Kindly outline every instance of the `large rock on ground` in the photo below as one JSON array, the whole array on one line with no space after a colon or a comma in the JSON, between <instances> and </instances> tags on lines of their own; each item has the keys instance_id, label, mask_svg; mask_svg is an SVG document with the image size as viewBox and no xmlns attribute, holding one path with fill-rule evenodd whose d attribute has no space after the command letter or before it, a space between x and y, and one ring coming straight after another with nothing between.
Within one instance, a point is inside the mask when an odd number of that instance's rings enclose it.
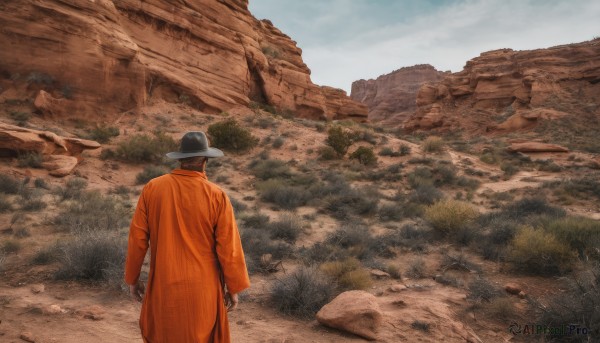
<instances>
[{"instance_id":1,"label":"large rock on ground","mask_svg":"<svg viewBox=\"0 0 600 343\"><path fill-rule=\"evenodd\" d=\"M376 297L369 293L362 291L347 291L336 297L333 301L326 305L317 313L316 317L319 323L334 328L349 332L371 340L377 339L377 331L382 322L382 313L377 302Z\"/></svg>"},{"instance_id":2,"label":"large rock on ground","mask_svg":"<svg viewBox=\"0 0 600 343\"><path fill-rule=\"evenodd\" d=\"M514 143L507 147L507 150L511 152L526 152L533 153L554 152L569 152L569 149L565 147L559 145L546 143L536 142L523 142L519 143Z\"/></svg>"}]
</instances>

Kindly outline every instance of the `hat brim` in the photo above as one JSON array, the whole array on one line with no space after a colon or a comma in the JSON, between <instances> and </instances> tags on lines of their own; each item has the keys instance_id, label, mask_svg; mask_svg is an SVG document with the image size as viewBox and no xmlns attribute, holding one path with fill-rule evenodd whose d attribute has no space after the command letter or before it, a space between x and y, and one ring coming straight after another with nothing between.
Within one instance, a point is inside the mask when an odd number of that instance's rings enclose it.
<instances>
[{"instance_id":1,"label":"hat brim","mask_svg":"<svg viewBox=\"0 0 600 343\"><path fill-rule=\"evenodd\" d=\"M213 158L223 157L224 153L220 150L216 148L209 147L207 150L192 152L185 153L181 152L170 152L165 155L171 159L180 159L200 156L204 157Z\"/></svg>"}]
</instances>

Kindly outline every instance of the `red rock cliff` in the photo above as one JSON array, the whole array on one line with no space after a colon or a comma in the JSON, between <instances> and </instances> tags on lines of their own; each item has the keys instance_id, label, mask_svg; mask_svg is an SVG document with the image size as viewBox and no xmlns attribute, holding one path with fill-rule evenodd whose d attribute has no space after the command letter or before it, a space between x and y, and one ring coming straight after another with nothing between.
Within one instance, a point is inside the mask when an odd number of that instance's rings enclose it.
<instances>
[{"instance_id":1,"label":"red rock cliff","mask_svg":"<svg viewBox=\"0 0 600 343\"><path fill-rule=\"evenodd\" d=\"M310 71L301 59L301 51L291 39L265 20L259 21L249 13L247 0L199 0L195 1L137 0L46 0L0 1L0 102L8 99L35 100L38 110L48 114L96 118L144 106L149 100L158 98L173 102L182 102L208 112L219 112L247 106L252 102L266 103L284 110L291 110L301 117L316 119L366 118L367 109L342 94L326 92L311 82Z\"/></svg>"},{"instance_id":2,"label":"red rock cliff","mask_svg":"<svg viewBox=\"0 0 600 343\"><path fill-rule=\"evenodd\" d=\"M463 71L446 76L442 81L421 86L417 96L417 112L403 125L407 130L439 128L443 129L464 128L474 131L516 130L531 127L541 120L579 114L597 120L600 112L600 38L591 41L542 49L527 51L514 51L510 49L497 50L483 53L478 57L468 61Z\"/></svg>"},{"instance_id":3,"label":"red rock cliff","mask_svg":"<svg viewBox=\"0 0 600 343\"><path fill-rule=\"evenodd\" d=\"M387 120L397 123L401 123L414 113L416 109L416 96L419 89L424 83L438 81L442 79L447 73L438 71L432 66L427 64L401 68L389 74L379 76L376 80L359 80L352 83L351 98L367 105L369 109L369 119L373 121L378 121Z\"/></svg>"}]
</instances>

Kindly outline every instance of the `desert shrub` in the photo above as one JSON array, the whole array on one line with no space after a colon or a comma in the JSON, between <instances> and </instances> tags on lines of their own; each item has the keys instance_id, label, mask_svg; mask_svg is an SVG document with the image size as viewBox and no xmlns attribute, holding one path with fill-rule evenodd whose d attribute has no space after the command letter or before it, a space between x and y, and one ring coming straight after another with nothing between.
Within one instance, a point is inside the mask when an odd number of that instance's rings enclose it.
<instances>
[{"instance_id":1,"label":"desert shrub","mask_svg":"<svg viewBox=\"0 0 600 343\"><path fill-rule=\"evenodd\" d=\"M256 213L242 215L239 217L243 223L244 226L248 228L252 228L259 229L265 228L266 226L269 222L269 216L258 212L254 212Z\"/></svg>"},{"instance_id":2,"label":"desert shrub","mask_svg":"<svg viewBox=\"0 0 600 343\"><path fill-rule=\"evenodd\" d=\"M439 201L428 207L425 211L425 219L432 225L434 229L446 234L456 232L478 216L477 210L467 203L451 199Z\"/></svg>"},{"instance_id":3,"label":"desert shrub","mask_svg":"<svg viewBox=\"0 0 600 343\"><path fill-rule=\"evenodd\" d=\"M31 211L39 211L47 207L47 204L41 199L30 199L23 201L21 204L21 210L30 212Z\"/></svg>"},{"instance_id":4,"label":"desert shrub","mask_svg":"<svg viewBox=\"0 0 600 343\"><path fill-rule=\"evenodd\" d=\"M11 239L8 239L4 241L0 250L7 254L20 252L19 251L22 249L22 245L19 241Z\"/></svg>"},{"instance_id":5,"label":"desert shrub","mask_svg":"<svg viewBox=\"0 0 600 343\"><path fill-rule=\"evenodd\" d=\"M386 272L394 279L399 280L402 278L400 269L397 265L389 264L388 264L385 269Z\"/></svg>"},{"instance_id":6,"label":"desert shrub","mask_svg":"<svg viewBox=\"0 0 600 343\"><path fill-rule=\"evenodd\" d=\"M514 238L511 245L509 255L509 259L513 264L516 269L527 273L540 275L559 274L563 273L569 270L574 256L570 249L566 246L553 235L544 231L543 229L535 229L529 226L524 226L519 229Z\"/></svg>"},{"instance_id":7,"label":"desert shrub","mask_svg":"<svg viewBox=\"0 0 600 343\"><path fill-rule=\"evenodd\" d=\"M261 183L258 186L261 200L275 204L284 209L293 209L305 205L312 195L303 187L295 186L291 186L278 179L272 179Z\"/></svg>"},{"instance_id":8,"label":"desert shrub","mask_svg":"<svg viewBox=\"0 0 600 343\"><path fill-rule=\"evenodd\" d=\"M479 187L480 183L477 179L471 178L465 176L461 176L456 179L456 185L462 187L472 190L476 190Z\"/></svg>"},{"instance_id":9,"label":"desert shrub","mask_svg":"<svg viewBox=\"0 0 600 343\"><path fill-rule=\"evenodd\" d=\"M583 198L593 197L600 200L600 182L599 180L600 174L596 173L592 173L580 178L574 178L561 181L547 183L543 186L553 188L557 188L561 190L567 194L572 196L576 198Z\"/></svg>"},{"instance_id":10,"label":"desert shrub","mask_svg":"<svg viewBox=\"0 0 600 343\"><path fill-rule=\"evenodd\" d=\"M512 299L508 297L502 297L498 298L494 298L487 304L484 307L485 314L492 317L497 319L506 320L514 318L516 310Z\"/></svg>"},{"instance_id":11,"label":"desert shrub","mask_svg":"<svg viewBox=\"0 0 600 343\"><path fill-rule=\"evenodd\" d=\"M325 208L332 213L333 216L339 219L344 219L349 217L358 215L363 216L376 214L377 206L380 197L374 189L362 188L352 188L346 183L339 183L337 184L329 185L333 187L331 188L324 187L318 191L322 192L327 190L336 191L327 195L323 200L325 203Z\"/></svg>"},{"instance_id":12,"label":"desert shrub","mask_svg":"<svg viewBox=\"0 0 600 343\"><path fill-rule=\"evenodd\" d=\"M493 212L480 216L477 220L475 224L476 227L482 228L486 231L479 239L479 243L477 247L485 259L494 260L505 260L507 247L513 239L519 225L519 222L506 217L500 214L500 212Z\"/></svg>"},{"instance_id":13,"label":"desert shrub","mask_svg":"<svg viewBox=\"0 0 600 343\"><path fill-rule=\"evenodd\" d=\"M211 142L215 147L234 152L239 152L239 153L247 151L255 147L258 143L258 139L253 136L250 131L242 127L235 119L232 118L210 125L207 132L211 139Z\"/></svg>"},{"instance_id":14,"label":"desert shrub","mask_svg":"<svg viewBox=\"0 0 600 343\"><path fill-rule=\"evenodd\" d=\"M273 260L280 260L291 256L294 252L294 247L286 242L277 240L272 240L269 236L268 231L262 228L258 229L245 227L241 226L240 231L241 239L244 251L249 272L253 273L254 272L262 271L261 266L261 258L263 255L270 254Z\"/></svg>"},{"instance_id":15,"label":"desert shrub","mask_svg":"<svg viewBox=\"0 0 600 343\"><path fill-rule=\"evenodd\" d=\"M514 219L522 219L529 216L536 215L545 215L558 218L565 216L566 212L562 209L548 204L546 200L541 198L524 198L508 205L503 209L503 213L508 217Z\"/></svg>"},{"instance_id":16,"label":"desert shrub","mask_svg":"<svg viewBox=\"0 0 600 343\"><path fill-rule=\"evenodd\" d=\"M12 119L16 122L18 126L22 126L22 127L26 125L28 120L31 118L31 114L26 112L14 111L10 111L9 116L10 114L11 119Z\"/></svg>"},{"instance_id":17,"label":"desert shrub","mask_svg":"<svg viewBox=\"0 0 600 343\"><path fill-rule=\"evenodd\" d=\"M370 273L364 268L363 268L358 260L354 258L348 258L341 261L326 262L320 265L319 269L326 275L328 276L336 282L337 286L340 291L361 289L363 290L369 288L372 284Z\"/></svg>"},{"instance_id":18,"label":"desert shrub","mask_svg":"<svg viewBox=\"0 0 600 343\"><path fill-rule=\"evenodd\" d=\"M328 261L335 261L344 259L350 256L349 252L341 247L331 244L324 242L317 242L308 248L304 247L300 248L298 252L299 257L305 265L309 266L322 263Z\"/></svg>"},{"instance_id":19,"label":"desert shrub","mask_svg":"<svg viewBox=\"0 0 600 343\"><path fill-rule=\"evenodd\" d=\"M46 265L58 261L61 255L61 251L58 245L54 245L47 247L36 252L30 262L35 265Z\"/></svg>"},{"instance_id":20,"label":"desert shrub","mask_svg":"<svg viewBox=\"0 0 600 343\"><path fill-rule=\"evenodd\" d=\"M481 301L489 302L503 294L501 290L497 287L493 285L487 280L483 278L477 278L468 284L468 288L469 292L467 298L468 299L473 300L477 302L483 302Z\"/></svg>"},{"instance_id":21,"label":"desert shrub","mask_svg":"<svg viewBox=\"0 0 600 343\"><path fill-rule=\"evenodd\" d=\"M405 144L401 144L399 148L399 152L400 156L405 156L410 154L411 152L411 147Z\"/></svg>"},{"instance_id":22,"label":"desert shrub","mask_svg":"<svg viewBox=\"0 0 600 343\"><path fill-rule=\"evenodd\" d=\"M381 221L397 221L401 220L404 216L404 214L400 205L396 204L388 204L386 205L382 205L378 210L378 216Z\"/></svg>"},{"instance_id":23,"label":"desert shrub","mask_svg":"<svg viewBox=\"0 0 600 343\"><path fill-rule=\"evenodd\" d=\"M414 189L410 195L410 200L419 204L423 204L430 205L438 201L443 198L443 193L436 188L435 186L431 185L419 185Z\"/></svg>"},{"instance_id":24,"label":"desert shrub","mask_svg":"<svg viewBox=\"0 0 600 343\"><path fill-rule=\"evenodd\" d=\"M433 136L428 136L422 143L422 148L424 152L433 153L437 153L442 151L444 147L444 142L441 137Z\"/></svg>"},{"instance_id":25,"label":"desert shrub","mask_svg":"<svg viewBox=\"0 0 600 343\"><path fill-rule=\"evenodd\" d=\"M374 153L372 148L364 147L361 146L350 155L350 159L357 159L361 164L369 166L374 165L377 163L377 158Z\"/></svg>"},{"instance_id":26,"label":"desert shrub","mask_svg":"<svg viewBox=\"0 0 600 343\"><path fill-rule=\"evenodd\" d=\"M59 186L53 189L52 193L58 196L60 199L62 201L70 199L76 199L80 198L84 190L87 186L87 180L83 178L76 177L68 180L66 183L64 188Z\"/></svg>"},{"instance_id":27,"label":"desert shrub","mask_svg":"<svg viewBox=\"0 0 600 343\"><path fill-rule=\"evenodd\" d=\"M285 141L283 137L278 137L273 141L272 146L274 149L278 149L282 147Z\"/></svg>"},{"instance_id":28,"label":"desert shrub","mask_svg":"<svg viewBox=\"0 0 600 343\"><path fill-rule=\"evenodd\" d=\"M120 199L110 195L105 196L96 191L84 192L78 200L69 202L61 212L56 216L54 221L60 228L74 232L105 230L115 230L128 226L130 219L130 211Z\"/></svg>"},{"instance_id":29,"label":"desert shrub","mask_svg":"<svg viewBox=\"0 0 600 343\"><path fill-rule=\"evenodd\" d=\"M273 159L267 159L265 160L254 160L249 164L249 168L252 174L258 178L262 180L266 180L274 178L289 178L292 174L289 165L285 162L281 160Z\"/></svg>"},{"instance_id":30,"label":"desert shrub","mask_svg":"<svg viewBox=\"0 0 600 343\"><path fill-rule=\"evenodd\" d=\"M540 316L538 322L546 324L549 327L559 327L565 323L569 323L580 329L585 327L588 331L586 336L580 335L574 335L568 336L562 335L550 336L547 338L559 340L563 342L597 341L600 336L600 265L597 264L587 267L572 279L568 279L568 285L565 292L561 292L553 297L552 301Z\"/></svg>"},{"instance_id":31,"label":"desert shrub","mask_svg":"<svg viewBox=\"0 0 600 343\"><path fill-rule=\"evenodd\" d=\"M344 252L336 251L331 251L332 255L342 256L353 256L359 259L364 260L377 256L386 257L393 257L395 254L389 250L390 243L386 241L384 236L375 237L371 235L369 228L363 225L354 223L344 223L335 231L329 234L323 244L334 247L338 247L344 250Z\"/></svg>"},{"instance_id":32,"label":"desert shrub","mask_svg":"<svg viewBox=\"0 0 600 343\"><path fill-rule=\"evenodd\" d=\"M424 260L421 258L415 258L410 264L405 274L406 275L412 278L419 279L424 277L426 272Z\"/></svg>"},{"instance_id":33,"label":"desert shrub","mask_svg":"<svg viewBox=\"0 0 600 343\"><path fill-rule=\"evenodd\" d=\"M339 126L334 126L336 127L331 127L328 131L328 136L326 140L326 144L332 148L337 153L338 157L343 157L346 153L348 149L352 144L352 140L350 136L343 128Z\"/></svg>"},{"instance_id":34,"label":"desert shrub","mask_svg":"<svg viewBox=\"0 0 600 343\"><path fill-rule=\"evenodd\" d=\"M407 179L411 187L415 189L420 186L430 186L434 184L433 178L433 174L431 168L425 167L416 167L412 172L407 175Z\"/></svg>"},{"instance_id":35,"label":"desert shrub","mask_svg":"<svg viewBox=\"0 0 600 343\"><path fill-rule=\"evenodd\" d=\"M424 250L426 244L428 244L433 239L431 230L420 228L411 224L407 224L398 230L395 230L384 235L383 238L388 246L397 246L406 247L418 251Z\"/></svg>"},{"instance_id":36,"label":"desert shrub","mask_svg":"<svg viewBox=\"0 0 600 343\"><path fill-rule=\"evenodd\" d=\"M325 161L334 160L339 158L339 156L333 148L329 146L323 146L318 149L318 151L319 159Z\"/></svg>"},{"instance_id":37,"label":"desert shrub","mask_svg":"<svg viewBox=\"0 0 600 343\"><path fill-rule=\"evenodd\" d=\"M170 171L164 166L160 166L150 165L145 167L144 166L144 170L136 175L136 182L138 185L145 184L151 180L157 177L167 174Z\"/></svg>"},{"instance_id":38,"label":"desert shrub","mask_svg":"<svg viewBox=\"0 0 600 343\"><path fill-rule=\"evenodd\" d=\"M97 126L90 130L88 135L89 139L99 142L104 144L109 142L111 138L119 136L120 132L118 127L110 126Z\"/></svg>"},{"instance_id":39,"label":"desert shrub","mask_svg":"<svg viewBox=\"0 0 600 343\"><path fill-rule=\"evenodd\" d=\"M55 276L59 279L71 279L94 280L98 281L103 280L109 280L108 271L116 266L121 269L121 273L120 277L122 278L127 246L126 240L117 236L107 234L98 232L87 232L78 234L70 241L59 246L59 259L61 266Z\"/></svg>"},{"instance_id":40,"label":"desert shrub","mask_svg":"<svg viewBox=\"0 0 600 343\"><path fill-rule=\"evenodd\" d=\"M44 179L40 178L36 178L34 181L34 186L37 188L48 189L50 188L46 181Z\"/></svg>"},{"instance_id":41,"label":"desert shrub","mask_svg":"<svg viewBox=\"0 0 600 343\"><path fill-rule=\"evenodd\" d=\"M16 194L20 191L21 185L21 181L9 175L4 174L0 174L0 193L12 194Z\"/></svg>"},{"instance_id":42,"label":"desert shrub","mask_svg":"<svg viewBox=\"0 0 600 343\"><path fill-rule=\"evenodd\" d=\"M518 166L510 162L503 162L500 167L500 169L504 172L504 176L507 178L508 178L516 174L519 170Z\"/></svg>"},{"instance_id":43,"label":"desert shrub","mask_svg":"<svg viewBox=\"0 0 600 343\"><path fill-rule=\"evenodd\" d=\"M395 153L392 148L388 147L383 147L385 148L382 148L378 154L380 155L378 156L394 156L395 154Z\"/></svg>"},{"instance_id":44,"label":"desert shrub","mask_svg":"<svg viewBox=\"0 0 600 343\"><path fill-rule=\"evenodd\" d=\"M32 153L28 153L20 155L19 154L17 165L22 168L28 167L31 168L42 168L42 166L43 158L41 154L36 152L30 152Z\"/></svg>"},{"instance_id":45,"label":"desert shrub","mask_svg":"<svg viewBox=\"0 0 600 343\"><path fill-rule=\"evenodd\" d=\"M600 245L600 222L589 218L572 216L557 219L550 222L544 229L556 237L561 242L567 243L570 247L578 252L581 259L592 256L600 260L600 251L597 250Z\"/></svg>"},{"instance_id":46,"label":"desert shrub","mask_svg":"<svg viewBox=\"0 0 600 343\"><path fill-rule=\"evenodd\" d=\"M178 144L172 137L160 132L156 132L153 136L142 134L133 135L126 140L119 143L115 152L114 153L115 157L124 161L136 163L148 162L151 163L159 163L163 161L167 152L179 150Z\"/></svg>"},{"instance_id":47,"label":"desert shrub","mask_svg":"<svg viewBox=\"0 0 600 343\"><path fill-rule=\"evenodd\" d=\"M323 306L329 302L335 293L335 286L332 281L325 277L317 269L301 267L293 273L286 276L276 281L271 290L271 302L277 310L286 315L292 315L307 319L312 317Z\"/></svg>"},{"instance_id":48,"label":"desert shrub","mask_svg":"<svg viewBox=\"0 0 600 343\"><path fill-rule=\"evenodd\" d=\"M270 233L272 239L280 239L293 244L296 240L302 231L302 223L301 219L297 216L291 213L285 213L276 221L271 222L267 224L267 229Z\"/></svg>"},{"instance_id":49,"label":"desert shrub","mask_svg":"<svg viewBox=\"0 0 600 343\"><path fill-rule=\"evenodd\" d=\"M429 332L430 328L430 324L426 322L417 320L416 320L411 323L411 328L425 332Z\"/></svg>"},{"instance_id":50,"label":"desert shrub","mask_svg":"<svg viewBox=\"0 0 600 343\"><path fill-rule=\"evenodd\" d=\"M1 193L0 194L0 213L7 212L12 210L12 203L10 200L5 194Z\"/></svg>"}]
</instances>

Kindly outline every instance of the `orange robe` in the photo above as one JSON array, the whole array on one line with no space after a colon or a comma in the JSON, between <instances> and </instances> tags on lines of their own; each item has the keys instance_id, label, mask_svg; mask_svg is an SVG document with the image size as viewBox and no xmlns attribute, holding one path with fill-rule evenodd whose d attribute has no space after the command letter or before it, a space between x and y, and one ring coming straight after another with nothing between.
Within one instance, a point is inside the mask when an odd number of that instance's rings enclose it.
<instances>
[{"instance_id":1,"label":"orange robe","mask_svg":"<svg viewBox=\"0 0 600 343\"><path fill-rule=\"evenodd\" d=\"M249 287L249 280L240 239L231 203L225 193L217 186L209 182L204 173L178 169L171 173L154 179L144 187L131 223L125 272L125 282L130 285L136 284L149 244L151 251L150 269L140 317L140 328L145 342L158 343L171 343L230 342L229 328L224 300L222 277L230 293L237 293Z\"/></svg>"}]
</instances>

